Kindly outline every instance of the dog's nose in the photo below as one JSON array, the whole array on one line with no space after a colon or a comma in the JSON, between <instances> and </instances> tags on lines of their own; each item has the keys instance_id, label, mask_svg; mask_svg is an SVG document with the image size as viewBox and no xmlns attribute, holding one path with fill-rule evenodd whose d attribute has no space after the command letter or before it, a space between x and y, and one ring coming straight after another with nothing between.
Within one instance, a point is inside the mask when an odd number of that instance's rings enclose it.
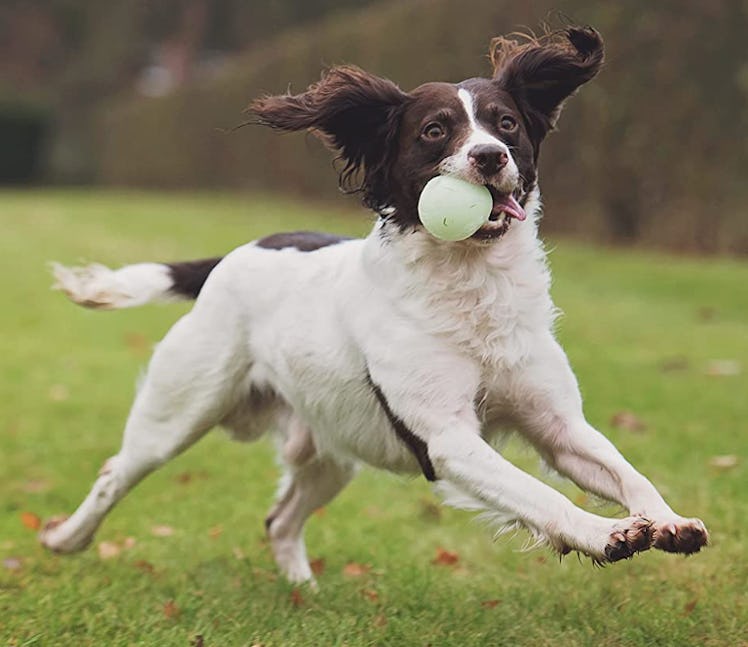
<instances>
[{"instance_id":1,"label":"dog's nose","mask_svg":"<svg viewBox=\"0 0 748 647\"><path fill-rule=\"evenodd\" d=\"M468 157L471 163L485 176L492 176L505 166L508 162L508 155L505 149L495 144L481 144L473 147L468 153Z\"/></svg>"}]
</instances>

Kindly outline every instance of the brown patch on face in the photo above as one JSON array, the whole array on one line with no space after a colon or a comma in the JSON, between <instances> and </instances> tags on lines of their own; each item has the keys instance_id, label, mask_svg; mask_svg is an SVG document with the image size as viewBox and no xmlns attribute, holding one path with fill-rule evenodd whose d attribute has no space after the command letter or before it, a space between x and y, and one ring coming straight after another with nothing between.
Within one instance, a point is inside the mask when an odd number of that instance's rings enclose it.
<instances>
[{"instance_id":1,"label":"brown patch on face","mask_svg":"<svg viewBox=\"0 0 748 647\"><path fill-rule=\"evenodd\" d=\"M456 85L445 83L430 83L422 85L411 93L411 100L401 116L396 152L393 163L392 205L396 210L392 217L402 228L418 226L417 203L421 192L427 182L438 174L441 163L459 151L471 133L473 127L457 92L462 89L467 90L473 98L476 120L483 129L507 145L522 177L521 198L535 184L536 172L532 143L525 129L521 113L511 96L493 80L474 78ZM510 115L518 126L511 134L501 128L501 119Z\"/></svg>"},{"instance_id":2,"label":"brown patch on face","mask_svg":"<svg viewBox=\"0 0 748 647\"><path fill-rule=\"evenodd\" d=\"M438 167L443 160L456 152L468 136L469 122L458 94L458 87L452 84L435 82L422 85L411 92L411 101L402 114L398 132L397 149L393 161L393 167L392 202L397 211L394 218L402 227L418 224L417 204L422 189L429 180L439 174ZM431 126L441 128L442 135L435 137L427 130Z\"/></svg>"}]
</instances>

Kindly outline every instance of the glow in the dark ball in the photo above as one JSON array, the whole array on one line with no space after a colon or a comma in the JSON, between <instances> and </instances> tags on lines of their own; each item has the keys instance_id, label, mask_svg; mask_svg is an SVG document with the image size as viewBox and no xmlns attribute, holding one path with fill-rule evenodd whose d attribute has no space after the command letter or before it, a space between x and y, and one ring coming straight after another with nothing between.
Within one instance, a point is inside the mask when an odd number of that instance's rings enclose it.
<instances>
[{"instance_id":1,"label":"glow in the dark ball","mask_svg":"<svg viewBox=\"0 0 748 647\"><path fill-rule=\"evenodd\" d=\"M449 241L464 240L471 236L487 222L492 210L493 200L489 191L485 186L473 184L451 176L438 176L431 179L426 185L420 195L418 206L419 217L427 231L437 238Z\"/></svg>"}]
</instances>

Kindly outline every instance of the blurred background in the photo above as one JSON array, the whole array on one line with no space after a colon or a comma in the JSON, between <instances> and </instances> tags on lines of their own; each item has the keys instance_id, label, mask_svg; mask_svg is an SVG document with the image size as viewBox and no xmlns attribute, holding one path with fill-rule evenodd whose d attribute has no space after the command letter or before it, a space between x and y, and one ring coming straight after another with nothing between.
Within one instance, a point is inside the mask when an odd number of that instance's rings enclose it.
<instances>
[{"instance_id":1,"label":"blurred background","mask_svg":"<svg viewBox=\"0 0 748 647\"><path fill-rule=\"evenodd\" d=\"M300 91L318 78L322 67L347 61L394 80L406 90L429 80L457 81L489 72L486 47L493 35L567 21L593 24L606 38L607 62L602 75L569 104L557 131L543 149L541 181L548 214L543 231L598 241L708 253L748 254L748 40L748 3L743 0L694 0L602 2L587 0L252 0L2 0L0 7L0 185L89 185L188 190L215 189L276 191L322 202L340 200L328 153L311 137L274 135L254 126L227 132L242 121L242 111L251 98L266 92Z\"/></svg>"}]
</instances>

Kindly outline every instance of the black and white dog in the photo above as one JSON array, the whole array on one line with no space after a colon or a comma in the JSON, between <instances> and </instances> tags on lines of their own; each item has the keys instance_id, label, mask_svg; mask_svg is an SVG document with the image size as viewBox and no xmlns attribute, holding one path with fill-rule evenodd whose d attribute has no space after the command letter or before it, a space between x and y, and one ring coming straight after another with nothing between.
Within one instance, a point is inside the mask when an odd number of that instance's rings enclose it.
<instances>
[{"instance_id":1,"label":"black and white dog","mask_svg":"<svg viewBox=\"0 0 748 647\"><path fill-rule=\"evenodd\" d=\"M196 298L195 306L158 345L127 422L121 451L105 463L88 497L70 518L50 520L40 536L44 545L60 553L84 549L111 508L145 476L220 424L241 440L254 440L277 426L287 470L278 500L267 519L267 529L279 567L291 581L312 580L303 539L303 524L313 510L329 502L351 480L359 462L400 473L421 472L443 492L447 503L490 512L500 524L520 525L559 552L579 551L599 563L616 561L652 547L675 553L695 553L709 541L702 521L677 515L658 493L584 417L578 386L566 357L553 335L555 309L550 297L546 255L536 232L541 207L535 173L541 143L555 124L565 99L597 74L603 61L603 41L592 28L570 28L523 42L498 37L492 44L493 78L473 78L458 84L426 83L407 94L392 83L351 66L334 67L302 94L264 97L251 106L259 122L284 131L311 130L338 152L344 162L343 182L360 177L364 203L380 215L371 233L364 240L309 233L278 234L240 247L222 259L173 264L138 264L113 271L99 265L80 268L55 267L59 285L75 302L94 308L120 308L173 299ZM417 201L426 182L441 173L489 187L495 202L490 221L466 241L444 242L429 235L418 222ZM519 431L551 466L589 492L622 504L631 516L621 519L606 518L580 509L555 490L513 466L491 447L491 439L508 427Z\"/></svg>"}]
</instances>

